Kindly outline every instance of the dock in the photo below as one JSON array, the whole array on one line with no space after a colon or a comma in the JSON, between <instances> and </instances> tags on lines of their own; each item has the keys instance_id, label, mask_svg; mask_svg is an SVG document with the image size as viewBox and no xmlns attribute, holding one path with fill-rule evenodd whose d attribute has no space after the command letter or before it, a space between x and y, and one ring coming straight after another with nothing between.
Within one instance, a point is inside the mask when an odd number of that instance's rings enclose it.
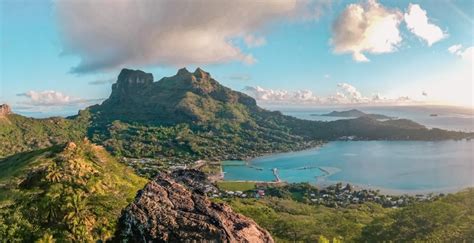
<instances>
[{"instance_id":1,"label":"dock","mask_svg":"<svg viewBox=\"0 0 474 243\"><path fill-rule=\"evenodd\" d=\"M273 168L272 170L273 174L275 177L275 181L277 182L281 182L281 180L278 173L278 169L277 168Z\"/></svg>"}]
</instances>

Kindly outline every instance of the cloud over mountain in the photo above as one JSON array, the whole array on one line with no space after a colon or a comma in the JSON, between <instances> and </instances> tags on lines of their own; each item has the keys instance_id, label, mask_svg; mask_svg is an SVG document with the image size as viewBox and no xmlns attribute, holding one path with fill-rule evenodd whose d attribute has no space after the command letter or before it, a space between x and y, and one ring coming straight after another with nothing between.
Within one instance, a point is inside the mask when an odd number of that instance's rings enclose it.
<instances>
[{"instance_id":1,"label":"cloud over mountain","mask_svg":"<svg viewBox=\"0 0 474 243\"><path fill-rule=\"evenodd\" d=\"M249 47L253 47L265 44L265 38L258 33L274 21L284 18L297 19L306 19L319 13L313 8L319 8L321 4L310 4L306 1L289 0L285 1L256 1L246 0L226 1L216 0L194 1L190 0L176 1L159 1L147 0L137 1L119 0L115 1L97 0L83 0L81 1L56 1L56 9L64 47L64 54L78 55L81 61L72 71L76 73L81 73L108 70L129 65L139 66L158 65L175 65L221 63L231 61L238 61L251 64L257 60L251 54L244 51L236 44L236 40L243 40Z\"/></svg>"}]
</instances>

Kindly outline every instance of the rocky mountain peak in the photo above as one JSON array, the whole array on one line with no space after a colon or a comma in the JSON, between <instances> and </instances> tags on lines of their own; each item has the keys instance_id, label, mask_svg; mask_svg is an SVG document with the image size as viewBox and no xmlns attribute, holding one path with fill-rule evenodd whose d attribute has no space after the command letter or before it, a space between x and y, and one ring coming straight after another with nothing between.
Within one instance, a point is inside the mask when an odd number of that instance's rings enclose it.
<instances>
[{"instance_id":1,"label":"rocky mountain peak","mask_svg":"<svg viewBox=\"0 0 474 243\"><path fill-rule=\"evenodd\" d=\"M179 76L188 75L192 74L184 67L180 69L179 69L176 75Z\"/></svg>"},{"instance_id":2,"label":"rocky mountain peak","mask_svg":"<svg viewBox=\"0 0 474 243\"><path fill-rule=\"evenodd\" d=\"M149 84L153 83L153 76L151 73L147 73L140 70L122 69L118 77L117 82L117 83L122 84L132 85L135 84Z\"/></svg>"},{"instance_id":3,"label":"rocky mountain peak","mask_svg":"<svg viewBox=\"0 0 474 243\"><path fill-rule=\"evenodd\" d=\"M6 104L2 104L1 106L0 104L0 116L4 116L12 113L11 110L10 106Z\"/></svg>"},{"instance_id":4,"label":"rocky mountain peak","mask_svg":"<svg viewBox=\"0 0 474 243\"><path fill-rule=\"evenodd\" d=\"M198 67L193 74L196 78L204 79L208 79L210 78L210 74L207 72L206 72L200 68Z\"/></svg>"}]
</instances>

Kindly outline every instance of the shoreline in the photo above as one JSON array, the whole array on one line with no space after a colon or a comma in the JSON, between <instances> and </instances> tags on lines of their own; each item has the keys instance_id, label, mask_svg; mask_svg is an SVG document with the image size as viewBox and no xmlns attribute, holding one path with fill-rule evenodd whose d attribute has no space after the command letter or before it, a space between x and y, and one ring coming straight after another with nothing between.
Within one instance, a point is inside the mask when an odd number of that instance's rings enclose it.
<instances>
[{"instance_id":1,"label":"shoreline","mask_svg":"<svg viewBox=\"0 0 474 243\"><path fill-rule=\"evenodd\" d=\"M344 185L349 184L354 187L357 191L366 190L379 191L381 195L392 196L398 196L405 195L414 196L418 195L441 194L450 194L460 192L466 190L470 188L474 188L474 185L470 185L461 187L455 187L432 189L419 189L411 190L397 189L393 189L381 187L370 185L366 185L349 182L339 181L326 181L325 183L321 183L309 182L308 183L320 189L323 189L336 184L341 183ZM283 184L293 184L283 180L278 182L276 181L271 181L249 180L221 180L219 181L232 182L247 182L267 184L276 184L274 185Z\"/></svg>"},{"instance_id":2,"label":"shoreline","mask_svg":"<svg viewBox=\"0 0 474 243\"><path fill-rule=\"evenodd\" d=\"M257 156L249 156L242 159L239 160L247 163L254 160L266 158L283 154L301 152L308 151L320 148L325 145L333 141L325 141L321 140L317 145L313 146L309 146L300 150L293 150L277 152L267 152ZM225 161L233 161L231 160L222 160Z\"/></svg>"}]
</instances>

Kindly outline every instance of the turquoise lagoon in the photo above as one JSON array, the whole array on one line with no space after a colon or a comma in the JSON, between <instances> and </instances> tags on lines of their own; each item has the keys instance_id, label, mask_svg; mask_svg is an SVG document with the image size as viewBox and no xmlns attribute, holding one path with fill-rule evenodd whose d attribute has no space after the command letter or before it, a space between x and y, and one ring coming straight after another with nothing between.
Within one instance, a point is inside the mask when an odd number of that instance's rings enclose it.
<instances>
[{"instance_id":1,"label":"turquoise lagoon","mask_svg":"<svg viewBox=\"0 0 474 243\"><path fill-rule=\"evenodd\" d=\"M275 179L272 169L277 168L280 178L288 182L308 182L314 184L329 184L337 182L347 182L359 185L396 191L451 191L470 186L474 186L474 141L440 141L432 142L410 141L338 141L326 144L318 148L295 152L274 154L247 161L224 161L223 166L225 180L238 180L271 181Z\"/></svg>"}]
</instances>

